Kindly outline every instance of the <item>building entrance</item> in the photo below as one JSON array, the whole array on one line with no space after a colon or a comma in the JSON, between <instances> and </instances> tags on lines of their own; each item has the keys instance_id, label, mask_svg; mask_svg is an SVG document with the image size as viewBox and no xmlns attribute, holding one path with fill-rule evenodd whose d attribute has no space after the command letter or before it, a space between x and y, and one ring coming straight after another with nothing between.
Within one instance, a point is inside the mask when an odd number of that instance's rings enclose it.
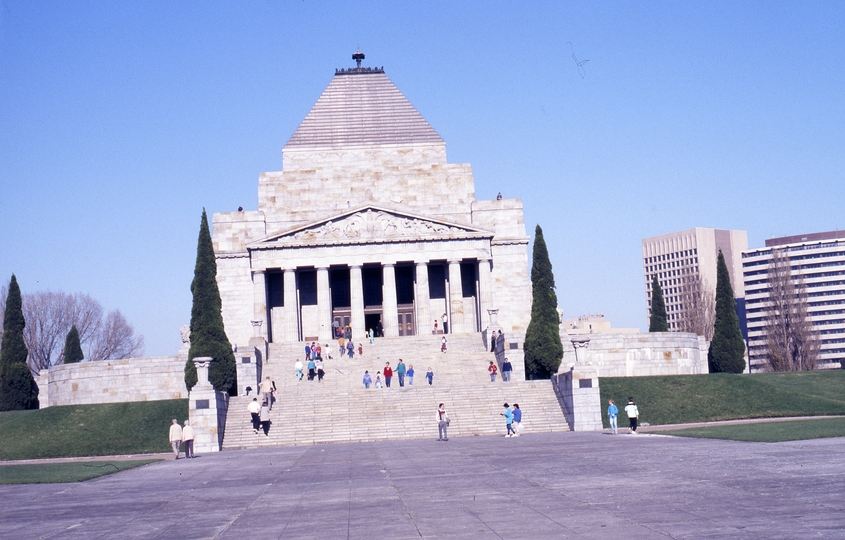
<instances>
[{"instance_id":1,"label":"building entrance","mask_svg":"<svg viewBox=\"0 0 845 540\"><path fill-rule=\"evenodd\" d=\"M369 312L365 311L365 331L368 335L370 328L374 331L376 337L383 337L383 326L381 321L382 315L381 311Z\"/></svg>"},{"instance_id":2,"label":"building entrance","mask_svg":"<svg viewBox=\"0 0 845 540\"><path fill-rule=\"evenodd\" d=\"M398 306L398 336L410 336L415 335L416 331L414 321L414 308L413 303L409 305L402 305Z\"/></svg>"}]
</instances>

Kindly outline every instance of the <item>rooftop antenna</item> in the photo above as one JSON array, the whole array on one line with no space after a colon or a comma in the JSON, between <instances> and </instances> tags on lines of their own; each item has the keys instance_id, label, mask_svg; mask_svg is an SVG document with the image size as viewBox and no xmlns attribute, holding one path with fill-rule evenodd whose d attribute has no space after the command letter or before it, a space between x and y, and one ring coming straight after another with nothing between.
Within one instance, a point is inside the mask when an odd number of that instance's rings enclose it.
<instances>
[{"instance_id":1,"label":"rooftop antenna","mask_svg":"<svg viewBox=\"0 0 845 540\"><path fill-rule=\"evenodd\" d=\"M357 65L357 69L360 69L362 60L365 58L365 54L360 51L360 47L358 47L356 52L352 55L352 59L356 61Z\"/></svg>"}]
</instances>

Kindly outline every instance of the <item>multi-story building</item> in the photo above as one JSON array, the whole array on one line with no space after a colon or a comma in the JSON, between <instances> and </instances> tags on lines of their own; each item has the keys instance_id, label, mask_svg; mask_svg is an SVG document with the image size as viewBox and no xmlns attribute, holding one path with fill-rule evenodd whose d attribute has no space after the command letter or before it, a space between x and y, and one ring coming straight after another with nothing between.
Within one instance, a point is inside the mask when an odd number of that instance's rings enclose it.
<instances>
[{"instance_id":1,"label":"multi-story building","mask_svg":"<svg viewBox=\"0 0 845 540\"><path fill-rule=\"evenodd\" d=\"M845 357L845 230L769 239L765 247L742 252L742 260L746 301L749 354L752 371L765 369L767 362L765 333L769 296L768 271L773 249L782 249L788 258L793 279L802 279L805 286L808 316L819 341L820 352L816 367L822 369L840 367Z\"/></svg>"},{"instance_id":2,"label":"multi-story building","mask_svg":"<svg viewBox=\"0 0 845 540\"><path fill-rule=\"evenodd\" d=\"M748 246L747 231L704 228L694 228L642 240L643 262L647 312L651 316L652 300L652 280L656 275L663 294L667 315L667 321L670 331L684 331L686 318L690 316L685 305L684 291L695 282L699 282L704 290L715 292L717 259L720 249L724 255L737 303L737 311L742 325L744 318L743 300L742 261L740 255Z\"/></svg>"}]
</instances>

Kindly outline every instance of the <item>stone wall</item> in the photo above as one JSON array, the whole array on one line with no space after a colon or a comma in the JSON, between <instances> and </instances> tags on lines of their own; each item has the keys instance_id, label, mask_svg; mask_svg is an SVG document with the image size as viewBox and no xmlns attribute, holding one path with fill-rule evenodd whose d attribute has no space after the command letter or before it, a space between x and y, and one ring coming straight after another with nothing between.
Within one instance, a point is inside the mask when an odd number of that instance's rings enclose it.
<instances>
[{"instance_id":1,"label":"stone wall","mask_svg":"<svg viewBox=\"0 0 845 540\"><path fill-rule=\"evenodd\" d=\"M689 333L666 332L661 333L611 334L592 334L589 345L585 352L586 362L597 368L599 377L619 377L694 374L704 374L709 372L707 358L709 343L702 337ZM564 357L558 373L569 371L575 364L575 354L570 335L564 334L560 335L564 348Z\"/></svg>"},{"instance_id":2,"label":"stone wall","mask_svg":"<svg viewBox=\"0 0 845 540\"><path fill-rule=\"evenodd\" d=\"M58 365L43 371L37 379L42 408L54 406L163 400L174 399L188 399L188 393L184 381L184 368L187 357L182 356L137 358Z\"/></svg>"}]
</instances>

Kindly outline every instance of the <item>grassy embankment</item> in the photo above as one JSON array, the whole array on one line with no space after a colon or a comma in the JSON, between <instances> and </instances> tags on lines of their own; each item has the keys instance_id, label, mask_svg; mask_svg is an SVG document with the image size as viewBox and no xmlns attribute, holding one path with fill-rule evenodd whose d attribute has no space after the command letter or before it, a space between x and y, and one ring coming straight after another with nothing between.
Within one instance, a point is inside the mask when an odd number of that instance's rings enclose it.
<instances>
[{"instance_id":1,"label":"grassy embankment","mask_svg":"<svg viewBox=\"0 0 845 540\"><path fill-rule=\"evenodd\" d=\"M845 415L845 370L732 375L726 374L613 378L600 378L603 424L609 426L606 413L608 399L614 399L620 411L619 426L627 426L628 419L623 410L629 396L633 396L640 412L640 421L658 425L752 418L799 416Z\"/></svg>"},{"instance_id":2,"label":"grassy embankment","mask_svg":"<svg viewBox=\"0 0 845 540\"><path fill-rule=\"evenodd\" d=\"M2 412L0 416L0 460L9 460L66 457L119 455L153 453L170 451L168 432L172 418L177 418L181 424L188 416L188 400L166 400L160 401L54 407L39 410Z\"/></svg>"},{"instance_id":3,"label":"grassy embankment","mask_svg":"<svg viewBox=\"0 0 845 540\"><path fill-rule=\"evenodd\" d=\"M160 461L156 459L147 459L145 460L106 461L94 461L59 463L6 465L0 466L0 484L62 483L79 482Z\"/></svg>"}]
</instances>

